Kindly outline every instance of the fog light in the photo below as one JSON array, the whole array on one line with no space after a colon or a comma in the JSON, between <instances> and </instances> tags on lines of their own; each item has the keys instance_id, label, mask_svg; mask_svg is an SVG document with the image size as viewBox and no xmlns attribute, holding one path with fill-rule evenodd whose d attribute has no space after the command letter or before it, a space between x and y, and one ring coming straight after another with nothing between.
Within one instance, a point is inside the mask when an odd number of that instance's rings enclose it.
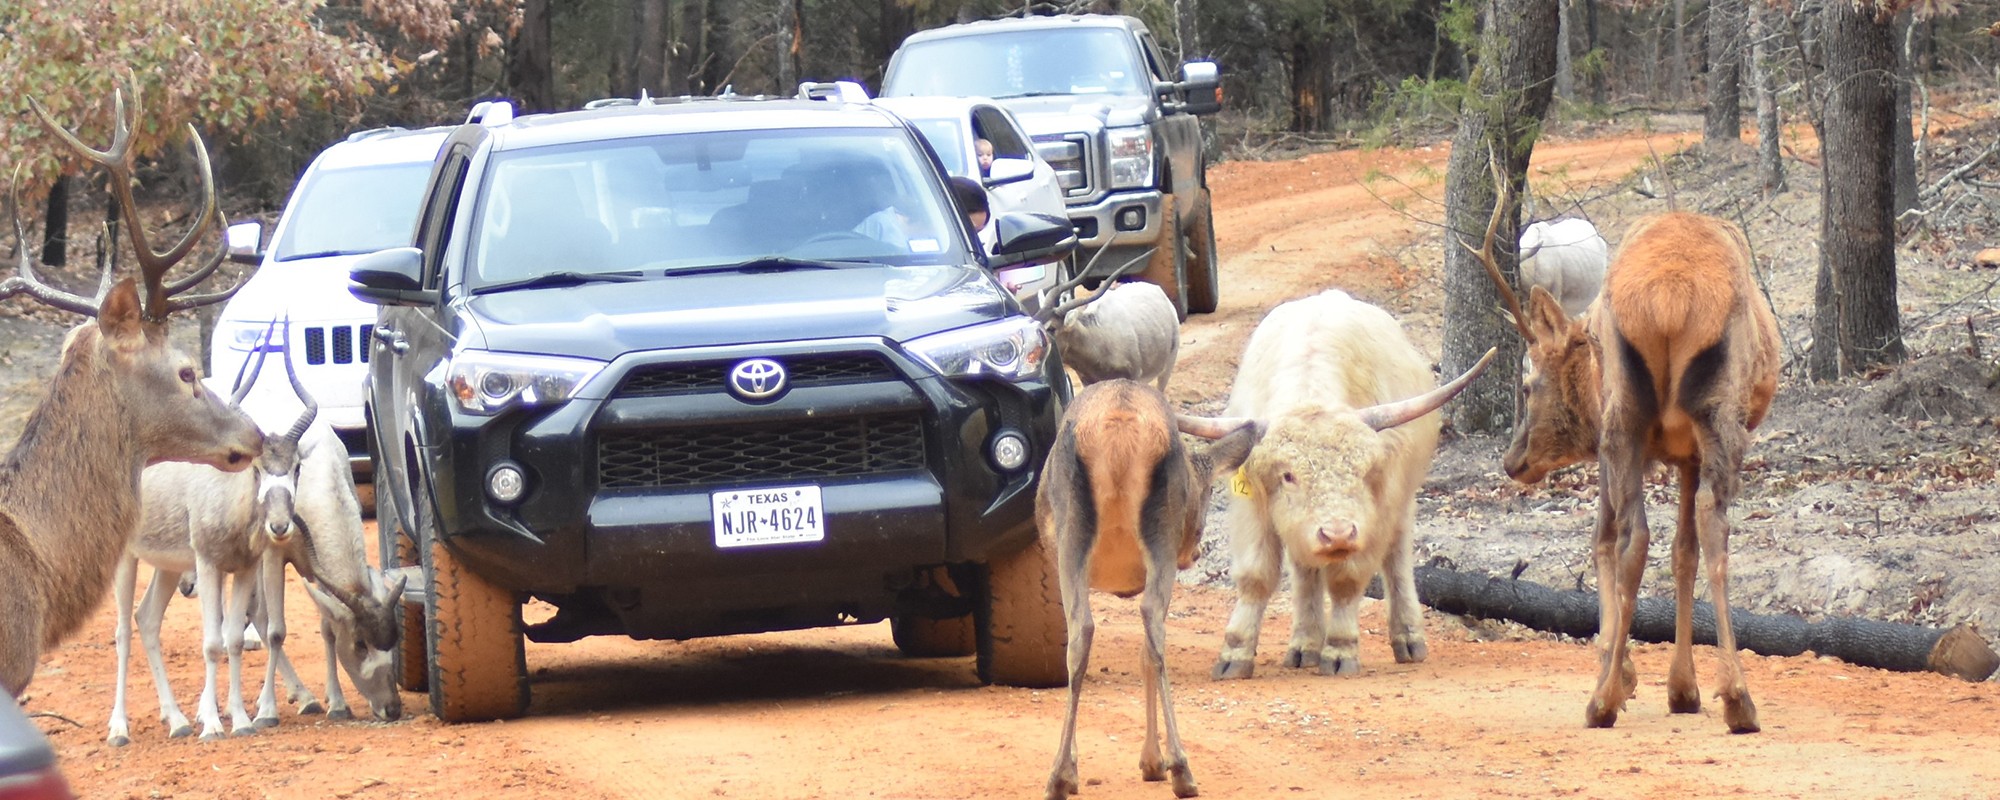
<instances>
[{"instance_id":1,"label":"fog light","mask_svg":"<svg viewBox=\"0 0 2000 800\"><path fill-rule=\"evenodd\" d=\"M498 503L511 504L521 499L525 489L525 476L519 468L511 464L502 464L493 468L488 474L487 489L490 497Z\"/></svg>"},{"instance_id":2,"label":"fog light","mask_svg":"<svg viewBox=\"0 0 2000 800\"><path fill-rule=\"evenodd\" d=\"M1146 222L1146 209L1142 206L1134 206L1120 210L1117 214L1115 220L1116 227L1122 231L1134 231L1144 229Z\"/></svg>"},{"instance_id":3,"label":"fog light","mask_svg":"<svg viewBox=\"0 0 2000 800\"><path fill-rule=\"evenodd\" d=\"M1009 430L999 433L992 442L991 451L994 463L1004 471L1017 471L1026 464L1029 454L1029 446L1024 436L1017 432Z\"/></svg>"}]
</instances>

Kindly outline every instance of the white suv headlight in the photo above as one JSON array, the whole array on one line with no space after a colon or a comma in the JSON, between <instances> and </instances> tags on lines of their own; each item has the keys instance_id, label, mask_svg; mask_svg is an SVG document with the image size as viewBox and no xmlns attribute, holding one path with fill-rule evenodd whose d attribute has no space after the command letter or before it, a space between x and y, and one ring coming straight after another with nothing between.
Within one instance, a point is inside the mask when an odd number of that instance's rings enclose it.
<instances>
[{"instance_id":1,"label":"white suv headlight","mask_svg":"<svg viewBox=\"0 0 2000 800\"><path fill-rule=\"evenodd\" d=\"M218 323L213 342L226 346L230 350L248 353L253 351L271 328L271 323L234 320L225 320ZM272 334L274 339L283 338L276 334Z\"/></svg>"},{"instance_id":2,"label":"white suv headlight","mask_svg":"<svg viewBox=\"0 0 2000 800\"><path fill-rule=\"evenodd\" d=\"M1108 129L1106 133L1109 156L1110 187L1114 189L1144 188L1152 185L1154 167L1152 135L1146 127Z\"/></svg>"},{"instance_id":3,"label":"white suv headlight","mask_svg":"<svg viewBox=\"0 0 2000 800\"><path fill-rule=\"evenodd\" d=\"M468 350L453 355L448 374L448 383L459 409L470 414L491 415L513 406L557 405L570 399L577 388L602 369L606 363L587 359Z\"/></svg>"},{"instance_id":4,"label":"white suv headlight","mask_svg":"<svg viewBox=\"0 0 2000 800\"><path fill-rule=\"evenodd\" d=\"M910 341L906 345L909 352L941 374L950 377L993 375L1012 382L1038 375L1048 352L1049 340L1043 328L1030 317L1018 316L940 333Z\"/></svg>"}]
</instances>

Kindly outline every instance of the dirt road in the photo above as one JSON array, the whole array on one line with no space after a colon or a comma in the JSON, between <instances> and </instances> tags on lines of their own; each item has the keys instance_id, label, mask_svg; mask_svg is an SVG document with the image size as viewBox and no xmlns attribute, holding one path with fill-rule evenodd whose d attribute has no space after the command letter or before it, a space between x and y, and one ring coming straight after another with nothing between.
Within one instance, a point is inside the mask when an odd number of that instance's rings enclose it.
<instances>
[{"instance_id":1,"label":"dirt road","mask_svg":"<svg viewBox=\"0 0 2000 800\"><path fill-rule=\"evenodd\" d=\"M396 724L338 723L287 714L283 726L254 736L209 744L164 739L142 668L133 673L134 744L118 749L101 744L112 683L111 614L103 610L85 635L44 660L28 707L74 719L81 728L42 718L83 797L516 797L971 798L1040 796L1060 725L1062 692L979 687L969 659L898 658L885 625L673 643L600 639L528 649L535 696L528 720L447 728L422 712ZM1169 628L1169 662L1192 766L1206 797L1677 797L1734 794L1756 797L1992 797L2000 788L2000 684L1880 672L1812 658L1747 658L1746 671L1766 729L1755 736L1730 736L1712 707L1695 716L1668 716L1663 693L1668 648L1639 646L1640 691L1615 730L1585 730L1581 716L1597 662L1589 647L1428 615L1429 662L1396 666L1381 635L1382 607L1364 609L1363 674L1338 680L1279 667L1288 616L1269 619L1255 679L1224 684L1207 679L1232 594L1193 586L1178 594ZM1436 268L1406 268L1388 255L1438 236L1417 218L1437 218L1445 150L1326 153L1288 162L1223 164L1213 176L1226 291L1222 310L1187 326L1174 394L1183 404L1211 410L1226 394L1241 341L1269 305L1331 285L1351 289L1405 317L1424 348L1436 348ZM1167 786L1140 782L1136 763L1144 724L1137 656L1141 639L1133 603L1099 596L1097 644L1079 726L1083 798L1168 798ZM1578 186L1621 178L1676 140L1627 136L1538 147L1537 168ZM198 692L201 667L194 603L181 601L170 612L169 666L184 704ZM293 587L293 655L304 675L319 675L323 662L303 591ZM1705 681L1713 676L1713 649L1701 648L1696 661Z\"/></svg>"}]
</instances>

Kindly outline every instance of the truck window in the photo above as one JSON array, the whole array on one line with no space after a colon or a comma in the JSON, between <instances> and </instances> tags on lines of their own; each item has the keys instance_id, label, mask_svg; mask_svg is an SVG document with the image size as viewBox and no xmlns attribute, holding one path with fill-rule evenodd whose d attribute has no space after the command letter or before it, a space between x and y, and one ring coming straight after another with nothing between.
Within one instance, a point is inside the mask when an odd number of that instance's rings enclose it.
<instances>
[{"instance_id":1,"label":"truck window","mask_svg":"<svg viewBox=\"0 0 2000 800\"><path fill-rule=\"evenodd\" d=\"M989 96L997 99L1030 96L1082 94L1144 95L1151 83L1126 34L1121 28L1088 28L1028 30L941 38L906 45L899 53L893 71L885 81L884 96Z\"/></svg>"},{"instance_id":2,"label":"truck window","mask_svg":"<svg viewBox=\"0 0 2000 800\"><path fill-rule=\"evenodd\" d=\"M987 106L974 107L972 112L975 135L986 139L994 146L994 156L1005 158L1029 158L1029 144L1017 129L998 108Z\"/></svg>"}]
</instances>

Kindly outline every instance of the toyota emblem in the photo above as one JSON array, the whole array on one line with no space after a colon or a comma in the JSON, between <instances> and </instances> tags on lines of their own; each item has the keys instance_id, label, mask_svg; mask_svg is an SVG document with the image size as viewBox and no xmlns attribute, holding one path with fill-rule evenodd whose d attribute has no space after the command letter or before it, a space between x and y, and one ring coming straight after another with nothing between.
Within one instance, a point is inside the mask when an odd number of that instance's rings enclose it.
<instances>
[{"instance_id":1,"label":"toyota emblem","mask_svg":"<svg viewBox=\"0 0 2000 800\"><path fill-rule=\"evenodd\" d=\"M782 365L775 360L763 358L756 358L738 362L729 373L729 387L736 395L745 400L765 400L773 398L785 390L787 382L787 375Z\"/></svg>"}]
</instances>

